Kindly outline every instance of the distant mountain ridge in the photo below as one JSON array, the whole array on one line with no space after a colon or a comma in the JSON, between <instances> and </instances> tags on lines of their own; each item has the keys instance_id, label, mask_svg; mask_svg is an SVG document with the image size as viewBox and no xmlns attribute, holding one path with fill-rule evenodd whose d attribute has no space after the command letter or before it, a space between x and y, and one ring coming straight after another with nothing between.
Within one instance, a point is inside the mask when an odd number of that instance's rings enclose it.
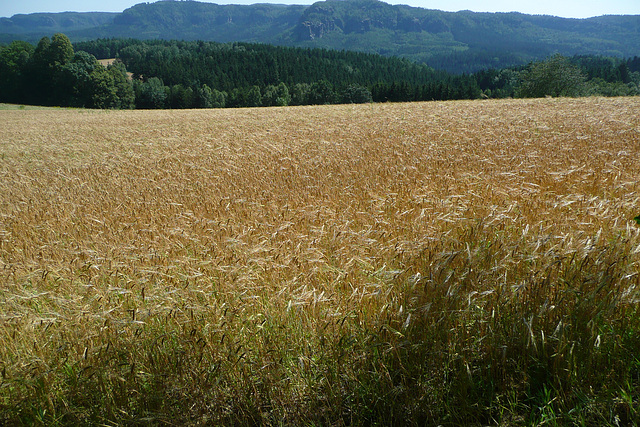
<instances>
[{"instance_id":1,"label":"distant mountain ridge","mask_svg":"<svg viewBox=\"0 0 640 427\"><path fill-rule=\"evenodd\" d=\"M0 34L8 35L15 34L25 35L29 36L37 34L48 34L52 31L63 32L67 32L90 29L110 24L118 14L109 12L63 12L61 13L47 13L19 14L9 18L0 18Z\"/></svg>"},{"instance_id":2,"label":"distant mountain ridge","mask_svg":"<svg viewBox=\"0 0 640 427\"><path fill-rule=\"evenodd\" d=\"M69 13L20 15L0 19L0 43L20 39L36 42L40 37L62 31L74 41L90 40L98 38L127 37L143 39L162 39L258 42L284 46L315 47L361 51L404 57L454 72L471 72L482 68L518 65L556 53L567 55L596 55L626 57L640 56L640 15L604 16L585 19L572 19L515 13L446 12L400 5L392 5L376 0L326 0L308 6L263 4L246 5L221 5L191 1L164 1L138 4L120 13Z\"/></svg>"}]
</instances>

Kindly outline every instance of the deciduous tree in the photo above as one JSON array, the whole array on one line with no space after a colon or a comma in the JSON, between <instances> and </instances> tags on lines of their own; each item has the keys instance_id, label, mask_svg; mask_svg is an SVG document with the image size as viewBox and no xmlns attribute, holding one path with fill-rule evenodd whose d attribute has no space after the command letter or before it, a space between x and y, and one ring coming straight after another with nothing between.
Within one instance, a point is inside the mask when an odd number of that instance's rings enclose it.
<instances>
[{"instance_id":1,"label":"deciduous tree","mask_svg":"<svg viewBox=\"0 0 640 427\"><path fill-rule=\"evenodd\" d=\"M570 63L568 59L560 55L556 55L546 60L531 65L521 73L522 82L517 93L521 97L543 97L547 96L558 97L562 96L569 97L578 96L584 92L586 77L578 67Z\"/></svg>"}]
</instances>

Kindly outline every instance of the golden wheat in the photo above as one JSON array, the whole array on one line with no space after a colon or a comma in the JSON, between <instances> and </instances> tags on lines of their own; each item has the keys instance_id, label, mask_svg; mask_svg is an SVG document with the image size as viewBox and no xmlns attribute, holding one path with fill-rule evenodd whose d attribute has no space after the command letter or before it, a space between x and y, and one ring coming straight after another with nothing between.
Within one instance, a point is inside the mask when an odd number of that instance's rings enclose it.
<instances>
[{"instance_id":1,"label":"golden wheat","mask_svg":"<svg viewBox=\"0 0 640 427\"><path fill-rule=\"evenodd\" d=\"M46 110L0 111L0 212L0 368L4 378L0 393L16 399L13 380L39 377L48 400L42 411L59 412L67 384L58 377L65 366L74 371L73 377L107 375L102 384L128 384L133 379L157 378L170 364L191 364L191 382L226 368L257 394L261 384L270 384L272 405L303 406L318 362L314 345L338 337L340 328L384 325L401 335L419 315L398 285L450 280L454 260L447 242L457 238L470 264L464 280L480 283L485 270L493 270L500 282L464 290L471 322L477 308L502 286L518 286L518 272L568 256L623 237L631 246L625 301L635 304L640 240L632 218L640 212L640 98L593 98L426 103L256 109L172 111L124 111ZM455 234L474 224L523 247L496 252L473 271L474 256L481 252ZM441 258L420 259L426 248L441 248ZM529 320L532 344L541 335ZM387 319L402 319L395 327ZM33 399L26 390L19 397Z\"/></svg>"}]
</instances>

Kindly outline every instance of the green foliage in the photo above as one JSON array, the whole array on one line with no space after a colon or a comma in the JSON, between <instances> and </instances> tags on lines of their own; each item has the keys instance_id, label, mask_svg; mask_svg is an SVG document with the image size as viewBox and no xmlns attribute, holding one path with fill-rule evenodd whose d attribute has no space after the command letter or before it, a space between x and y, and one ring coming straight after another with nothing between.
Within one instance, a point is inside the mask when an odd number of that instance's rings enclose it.
<instances>
[{"instance_id":1,"label":"green foliage","mask_svg":"<svg viewBox=\"0 0 640 427\"><path fill-rule=\"evenodd\" d=\"M31 44L20 41L15 41L5 47L0 45L0 98L5 102L10 102L14 103L19 102L23 95L22 89L25 84L25 75L29 61L34 52L34 48Z\"/></svg>"},{"instance_id":2,"label":"green foliage","mask_svg":"<svg viewBox=\"0 0 640 427\"><path fill-rule=\"evenodd\" d=\"M78 107L89 106L92 104L94 91L92 74L99 65L93 56L85 52L79 52L74 55L73 60L68 63L60 70L55 87L57 93L55 97L59 105L65 105Z\"/></svg>"},{"instance_id":3,"label":"green foliage","mask_svg":"<svg viewBox=\"0 0 640 427\"><path fill-rule=\"evenodd\" d=\"M289 90L285 83L281 82L276 86L270 85L265 88L264 94L262 98L264 106L286 106L290 104L292 98L289 92Z\"/></svg>"},{"instance_id":4,"label":"green foliage","mask_svg":"<svg viewBox=\"0 0 640 427\"><path fill-rule=\"evenodd\" d=\"M183 86L179 84L164 89L167 94L167 104L169 108L176 109L186 109L195 107L197 99L195 94L192 88Z\"/></svg>"},{"instance_id":5,"label":"green foliage","mask_svg":"<svg viewBox=\"0 0 640 427\"><path fill-rule=\"evenodd\" d=\"M46 54L48 63L51 64L57 64L64 65L72 59L74 54L74 50L70 40L66 35L57 32L52 38Z\"/></svg>"},{"instance_id":6,"label":"green foliage","mask_svg":"<svg viewBox=\"0 0 640 427\"><path fill-rule=\"evenodd\" d=\"M93 55L82 51L75 52L70 40L66 35L58 33L51 38L43 37L35 48L25 42L15 42L8 46L0 49L0 102L97 108L132 108L134 100L133 88L123 64L119 63L106 68L98 63Z\"/></svg>"},{"instance_id":7,"label":"green foliage","mask_svg":"<svg viewBox=\"0 0 640 427\"><path fill-rule=\"evenodd\" d=\"M550 96L555 97L575 97L584 94L586 88L585 84L586 78L580 68L573 64L566 58L560 55L556 55L544 61L532 64L521 73L522 82L516 94L521 97L530 98Z\"/></svg>"},{"instance_id":8,"label":"green foliage","mask_svg":"<svg viewBox=\"0 0 640 427\"><path fill-rule=\"evenodd\" d=\"M109 72L105 67L99 65L91 72L90 76L91 80L92 92L89 106L93 108L98 108L103 109L119 107L119 100L115 83L114 74Z\"/></svg>"},{"instance_id":9,"label":"green foliage","mask_svg":"<svg viewBox=\"0 0 640 427\"><path fill-rule=\"evenodd\" d=\"M386 58L379 55L311 49L286 48L259 44L235 43L226 44L207 42L148 41L130 43L115 53L126 65L128 70L137 76L154 76L160 78L168 85L181 84L185 86L204 84L222 91L230 91L235 88L249 88L255 84L263 91L268 85L277 86L283 82L288 88L298 83L314 83L324 79L339 89L355 83L366 86L382 81L405 81L413 85L422 84L447 77L446 73L436 72L428 67L397 58ZM96 51L102 50L98 46L94 46Z\"/></svg>"},{"instance_id":10,"label":"green foliage","mask_svg":"<svg viewBox=\"0 0 640 427\"><path fill-rule=\"evenodd\" d=\"M253 85L247 92L245 98L245 105L248 107L257 107L262 105L262 97L260 89L257 85Z\"/></svg>"},{"instance_id":11,"label":"green foliage","mask_svg":"<svg viewBox=\"0 0 640 427\"><path fill-rule=\"evenodd\" d=\"M145 109L160 109L165 107L165 101L169 98L163 82L158 77L153 77L145 81L136 80L134 84L135 94L136 92L136 101L137 107Z\"/></svg>"},{"instance_id":12,"label":"green foliage","mask_svg":"<svg viewBox=\"0 0 640 427\"><path fill-rule=\"evenodd\" d=\"M117 98L114 108L127 109L135 108L135 95L132 83L129 79L125 66L121 62L117 61L106 68L112 74Z\"/></svg>"},{"instance_id":13,"label":"green foliage","mask_svg":"<svg viewBox=\"0 0 640 427\"><path fill-rule=\"evenodd\" d=\"M198 107L203 108L213 108L213 91L209 86L205 84L198 91Z\"/></svg>"},{"instance_id":14,"label":"green foliage","mask_svg":"<svg viewBox=\"0 0 640 427\"><path fill-rule=\"evenodd\" d=\"M352 103L356 104L373 102L372 96L370 91L366 88L356 84L354 84L349 86L343 91L342 96L342 102L348 104Z\"/></svg>"},{"instance_id":15,"label":"green foliage","mask_svg":"<svg viewBox=\"0 0 640 427\"><path fill-rule=\"evenodd\" d=\"M587 94L613 97L614 96L635 96L640 95L640 88L636 82L630 82L626 84L622 82L607 82L601 79L594 79L589 81L586 87L587 89Z\"/></svg>"},{"instance_id":16,"label":"green foliage","mask_svg":"<svg viewBox=\"0 0 640 427\"><path fill-rule=\"evenodd\" d=\"M308 95L308 102L313 105L318 105L331 104L335 103L337 99L337 95L333 89L332 84L325 80L320 80L320 81L313 83L310 87Z\"/></svg>"},{"instance_id":17,"label":"green foliage","mask_svg":"<svg viewBox=\"0 0 640 427\"><path fill-rule=\"evenodd\" d=\"M35 49L34 54L34 59L40 62L47 63L49 62L46 56L50 49L51 43L51 39L46 36L40 39Z\"/></svg>"},{"instance_id":18,"label":"green foliage","mask_svg":"<svg viewBox=\"0 0 640 427\"><path fill-rule=\"evenodd\" d=\"M440 82L438 99L462 99L479 97L480 91L475 86L474 80L468 76L455 77L406 60L362 53L329 51L321 49L301 49L242 43L181 42L151 41L142 42L132 41L128 44L118 44L113 40L105 40L100 43L96 42L90 46L92 50L101 51L101 43L119 48L117 55L136 76L158 76L169 88L179 84L184 89L191 87L197 93L205 85L222 93L228 94L225 106L230 107L299 105L343 102L406 101L433 99L424 86ZM376 97L371 88L377 84L384 88L385 95ZM171 108L180 108L178 103L170 102Z\"/></svg>"},{"instance_id":19,"label":"green foliage","mask_svg":"<svg viewBox=\"0 0 640 427\"><path fill-rule=\"evenodd\" d=\"M44 37L40 40L34 52L32 61L27 66L27 77L23 82L31 99L36 100L35 104L54 105L68 105L69 92L72 88L67 85L66 66L74 58L74 52L70 40L64 34L56 33L51 39Z\"/></svg>"},{"instance_id":20,"label":"green foliage","mask_svg":"<svg viewBox=\"0 0 640 427\"><path fill-rule=\"evenodd\" d=\"M304 105L308 103L308 96L310 89L310 85L307 83L297 83L292 87L291 94L291 105Z\"/></svg>"},{"instance_id":21,"label":"green foliage","mask_svg":"<svg viewBox=\"0 0 640 427\"><path fill-rule=\"evenodd\" d=\"M222 92L215 89L213 89L212 92L211 104L211 108L223 108L226 106L227 100L227 96L228 96L226 92Z\"/></svg>"},{"instance_id":22,"label":"green foliage","mask_svg":"<svg viewBox=\"0 0 640 427\"><path fill-rule=\"evenodd\" d=\"M640 94L640 57L626 59L585 56L569 58L557 55L523 68L490 69L471 74L453 75L402 59L355 52L292 48L246 43L181 42L104 39L78 45L89 50L74 52L68 38L60 33L51 38L43 37L36 47L23 42L15 42L0 49L0 102L97 108L209 108L376 102L401 102L488 98L562 96L630 96ZM116 63L106 68L98 64L92 53L118 56Z\"/></svg>"}]
</instances>

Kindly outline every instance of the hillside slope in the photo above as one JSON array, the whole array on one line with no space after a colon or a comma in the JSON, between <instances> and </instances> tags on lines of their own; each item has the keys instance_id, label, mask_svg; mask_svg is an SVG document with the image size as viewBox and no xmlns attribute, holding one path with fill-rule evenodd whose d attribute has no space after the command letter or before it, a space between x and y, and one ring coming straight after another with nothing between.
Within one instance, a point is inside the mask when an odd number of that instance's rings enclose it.
<instances>
[{"instance_id":1,"label":"hillside slope","mask_svg":"<svg viewBox=\"0 0 640 427\"><path fill-rule=\"evenodd\" d=\"M75 12L64 12L60 13L47 13L21 14L15 15L10 18L0 18L0 34L3 40L12 35L22 35L28 38L38 37L36 35L49 35L53 32L71 32L88 29L94 29L101 26L112 23L118 13L102 12L89 12L85 13Z\"/></svg>"},{"instance_id":2,"label":"hillside slope","mask_svg":"<svg viewBox=\"0 0 640 427\"><path fill-rule=\"evenodd\" d=\"M116 37L130 37L144 39L159 38L163 39L260 42L278 45L353 50L403 57L455 72L472 71L489 67L503 67L522 64L556 53L567 55L586 54L627 57L640 55L640 15L594 17L587 19L571 19L515 13L478 13L463 11L454 13L385 3L377 0L329 0L315 3L311 6L262 4L248 5L219 5L210 3L165 1L139 4L118 14L91 16L95 24L88 18L81 22L69 22L86 14L50 14L18 15L0 20L0 41L9 41L17 38L32 41L56 31L63 31L74 41ZM47 26L42 23L47 20L57 24Z\"/></svg>"}]
</instances>

